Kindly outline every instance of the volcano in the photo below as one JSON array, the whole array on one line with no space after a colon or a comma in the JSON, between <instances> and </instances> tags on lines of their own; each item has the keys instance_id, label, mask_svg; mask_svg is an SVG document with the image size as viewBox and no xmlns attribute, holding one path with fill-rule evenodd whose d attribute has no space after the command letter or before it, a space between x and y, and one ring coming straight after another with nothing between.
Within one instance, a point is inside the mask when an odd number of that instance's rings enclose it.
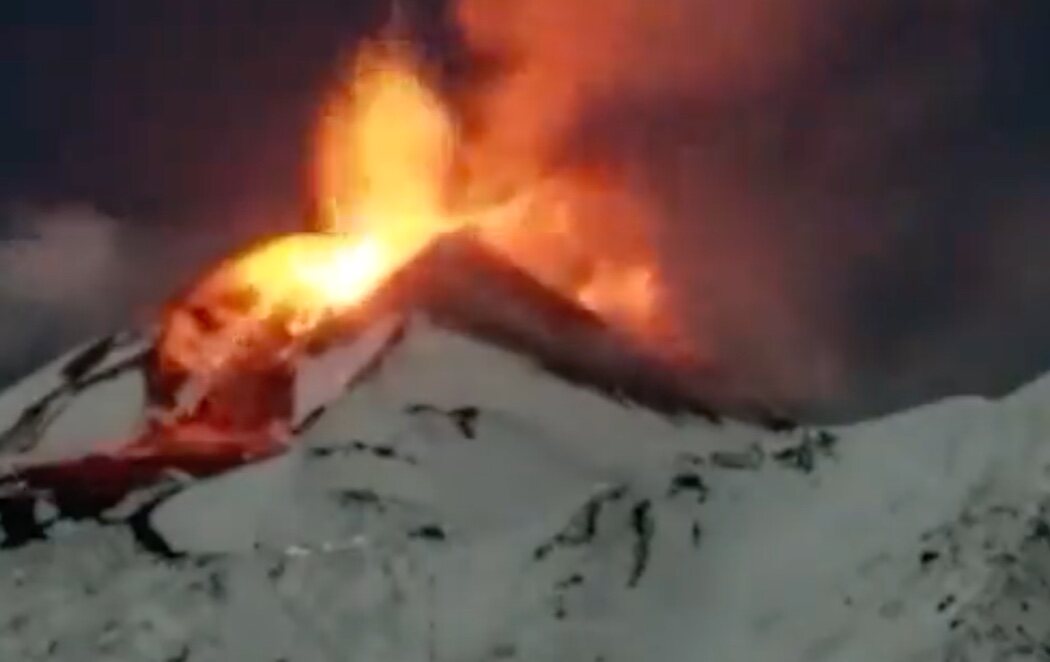
<instances>
[{"instance_id":1,"label":"volcano","mask_svg":"<svg viewBox=\"0 0 1050 662\"><path fill-rule=\"evenodd\" d=\"M496 346L563 380L589 388L611 398L674 416L702 416L716 423L720 417L698 392L700 371L645 350L586 309L546 287L463 231L440 239L394 275L364 303L315 331L295 352L274 344L261 344L232 370L193 398L187 412L179 410L186 393L200 390L190 375L162 371L148 337L132 334L104 338L62 360L51 379L35 376L0 402L0 412L13 419L0 431L0 451L9 457L55 460L68 453L92 450L92 444L103 442L99 450L108 451L134 438L161 442L162 448L129 457L179 455L251 455L267 450L267 431L285 427L302 430L326 403L380 366L413 326L427 324ZM129 399L137 411L124 411L114 418L136 423L98 432L77 422L84 392L111 382L139 392ZM171 430L157 428L158 411L164 419L180 421L214 439L190 449L168 443L163 436ZM33 388L35 382L55 385L49 391Z\"/></svg>"},{"instance_id":2,"label":"volcano","mask_svg":"<svg viewBox=\"0 0 1050 662\"><path fill-rule=\"evenodd\" d=\"M326 346L352 344L357 335L388 323L391 337L400 336L411 317L421 317L438 326L483 340L520 355L563 378L665 413L702 415L715 420L717 414L698 392L704 373L703 368L639 347L637 342L613 328L599 316L544 285L506 259L474 239L470 232L462 231L437 239L409 264L395 273L368 299L314 331L306 341L294 339L303 349L289 349L290 339L261 342L244 356L226 380L221 379L203 406L242 427L258 427L274 419L302 416L305 405L291 399L293 378L286 365L289 352L309 356L322 354ZM194 386L186 373L160 374L150 373L151 400L169 406L179 400L178 389ZM207 312L189 314L203 327L208 327Z\"/></svg>"},{"instance_id":3,"label":"volcano","mask_svg":"<svg viewBox=\"0 0 1050 662\"><path fill-rule=\"evenodd\" d=\"M700 394L700 370L644 350L593 313L548 288L464 231L440 238L392 277L364 303L315 331L292 356L284 345L261 344L232 371L201 390L191 375L165 373L156 359L156 346L145 336L130 334L104 338L61 360L51 376L37 375L0 400L0 411L11 417L0 433L0 445L7 468L0 485L18 498L26 492L45 492L62 512L81 518L98 516L137 488L145 487L176 471L199 478L282 453L323 414L329 402L371 378L418 327L432 327L500 349L535 369L619 403L678 418L699 417L717 424L722 418ZM55 385L43 393L33 387L37 382Z\"/></svg>"},{"instance_id":4,"label":"volcano","mask_svg":"<svg viewBox=\"0 0 1050 662\"><path fill-rule=\"evenodd\" d=\"M391 278L358 312L320 331L302 353L245 376L240 394L233 379L211 395L213 410L234 411L224 420L252 424L209 432L204 445L127 448L156 422L158 382L151 374L152 335L129 333L102 339L66 355L0 396L6 478L0 503L0 660L564 660L735 660L1045 660L1050 615L1050 494L1047 489L1050 382L1042 380L998 402L966 397L839 429L771 425L715 415L683 369L639 348L593 315L540 285L462 234L440 240ZM259 433L286 427L279 444Z\"/></svg>"}]
</instances>

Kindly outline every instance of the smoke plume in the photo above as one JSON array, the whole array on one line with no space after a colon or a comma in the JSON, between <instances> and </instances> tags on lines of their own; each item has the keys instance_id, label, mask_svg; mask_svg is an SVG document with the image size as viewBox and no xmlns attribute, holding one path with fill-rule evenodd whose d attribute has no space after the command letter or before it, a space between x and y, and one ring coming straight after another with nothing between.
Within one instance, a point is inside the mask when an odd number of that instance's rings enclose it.
<instances>
[{"instance_id":1,"label":"smoke plume","mask_svg":"<svg viewBox=\"0 0 1050 662\"><path fill-rule=\"evenodd\" d=\"M459 0L456 17L470 48L499 66L485 84L468 88L466 102L473 167L498 189L560 171L598 168L613 173L618 196L627 191L640 215L604 214L587 239L597 245L640 236L658 255L679 316L702 351L730 372L738 388L789 408L878 409L917 395L915 383L884 394L874 387L896 371L922 371L913 347L937 348L955 320L948 302L971 296L987 280L975 273L989 260L972 250L987 234L994 200L1019 193L988 181L993 170L1025 166L1007 151L994 166L989 160L987 104L1005 101L996 87L1004 66L1001 37L1018 17L983 1L750 0L730 3L707 0L533 0L526 2ZM966 387L988 387L990 370L977 368ZM1007 266L1001 285L1012 288L1013 271Z\"/></svg>"}]
</instances>

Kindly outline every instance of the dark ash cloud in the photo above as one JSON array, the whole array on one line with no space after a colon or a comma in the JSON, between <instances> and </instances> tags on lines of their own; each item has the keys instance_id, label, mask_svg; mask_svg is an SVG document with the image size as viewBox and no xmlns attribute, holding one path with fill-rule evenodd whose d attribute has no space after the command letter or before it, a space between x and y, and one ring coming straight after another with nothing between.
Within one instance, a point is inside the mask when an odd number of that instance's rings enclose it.
<instances>
[{"instance_id":1,"label":"dark ash cloud","mask_svg":"<svg viewBox=\"0 0 1050 662\"><path fill-rule=\"evenodd\" d=\"M841 417L879 411L954 392L998 392L1047 367L1050 325L1045 315L1032 313L1046 292L1031 274L1050 251L1040 210L1050 176L1048 47L1044 38L1050 22L1041 3L910 1L747 0L730 4L686 1L529 2L526 7L465 0L468 34L479 48L503 49L510 69L480 101L492 152L526 151L539 162L617 163L625 182L656 209L649 233L664 254L664 266L695 338L729 369L742 388L810 415Z\"/></svg>"}]
</instances>

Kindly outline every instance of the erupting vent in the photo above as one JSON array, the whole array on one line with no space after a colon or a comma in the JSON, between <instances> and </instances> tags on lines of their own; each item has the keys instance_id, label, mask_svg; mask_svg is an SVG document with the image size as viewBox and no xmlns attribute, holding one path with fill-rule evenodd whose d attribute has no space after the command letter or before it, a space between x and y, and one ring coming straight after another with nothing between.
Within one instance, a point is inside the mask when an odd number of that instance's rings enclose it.
<instances>
[{"instance_id":1,"label":"erupting vent","mask_svg":"<svg viewBox=\"0 0 1050 662\"><path fill-rule=\"evenodd\" d=\"M264 353L275 364L298 352L319 327L357 314L386 280L441 236L466 230L552 288L642 340L662 341L670 335L659 305L660 293L651 264L614 263L584 246L576 235L575 176L522 184L520 191L501 203L452 204L481 183L454 181L451 175L461 145L455 121L442 100L424 83L410 50L403 44L387 42L367 46L358 56L351 79L328 102L319 130L317 196L325 210L315 231L275 238L234 256L209 273L169 309L158 346L158 370L177 379L190 374L200 382L222 382L229 374L258 366Z\"/></svg>"},{"instance_id":2,"label":"erupting vent","mask_svg":"<svg viewBox=\"0 0 1050 662\"><path fill-rule=\"evenodd\" d=\"M121 452L138 474L152 474L162 456L193 472L273 453L293 436L297 361L327 344L349 341L384 317L423 314L434 322L525 355L563 378L668 414L691 413L716 418L687 385L691 360L666 350L673 335L651 259L617 260L582 236L587 196L601 182L574 172L552 173L540 180L519 182L518 191L485 201L476 191L491 189L477 172L465 180L455 166L465 148L455 118L439 95L426 82L409 46L397 41L367 44L348 69L352 74L327 101L317 135L316 197L323 211L312 229L266 240L224 260L168 305L146 367L149 411L142 433ZM81 466L88 473L112 476L110 460ZM67 474L37 469L35 479Z\"/></svg>"}]
</instances>

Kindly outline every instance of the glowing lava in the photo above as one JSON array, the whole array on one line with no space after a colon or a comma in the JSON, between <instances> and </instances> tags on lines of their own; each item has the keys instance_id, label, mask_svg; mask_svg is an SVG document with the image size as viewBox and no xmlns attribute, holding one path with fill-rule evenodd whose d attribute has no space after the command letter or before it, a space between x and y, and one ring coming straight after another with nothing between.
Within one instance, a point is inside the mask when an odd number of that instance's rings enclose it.
<instances>
[{"instance_id":1,"label":"glowing lava","mask_svg":"<svg viewBox=\"0 0 1050 662\"><path fill-rule=\"evenodd\" d=\"M444 102L425 82L411 49L397 41L367 45L356 57L350 76L327 101L317 135L316 197L323 204L313 232L278 237L226 260L169 310L158 344L158 371L170 378L195 377L205 388L237 374L285 363L322 325L353 313L383 282L441 234L472 226L483 240L544 283L642 336L653 329L659 293L649 261L624 261L602 253L601 231L585 230L576 215L577 179L569 177L522 183L518 195L507 202L469 209L452 209L448 203L453 161L461 146L457 125ZM459 183L465 188L486 188L477 182Z\"/></svg>"},{"instance_id":2,"label":"glowing lava","mask_svg":"<svg viewBox=\"0 0 1050 662\"><path fill-rule=\"evenodd\" d=\"M358 305L390 275L421 251L437 235L465 224L446 211L443 201L455 140L455 125L440 100L423 82L410 52L396 44L385 43L366 47L358 57L350 83L331 98L320 126L317 184L325 209L316 232L278 237L227 261L203 280L169 313L158 351L165 371L206 377L265 352L283 354L295 340L309 335L314 328Z\"/></svg>"}]
</instances>

